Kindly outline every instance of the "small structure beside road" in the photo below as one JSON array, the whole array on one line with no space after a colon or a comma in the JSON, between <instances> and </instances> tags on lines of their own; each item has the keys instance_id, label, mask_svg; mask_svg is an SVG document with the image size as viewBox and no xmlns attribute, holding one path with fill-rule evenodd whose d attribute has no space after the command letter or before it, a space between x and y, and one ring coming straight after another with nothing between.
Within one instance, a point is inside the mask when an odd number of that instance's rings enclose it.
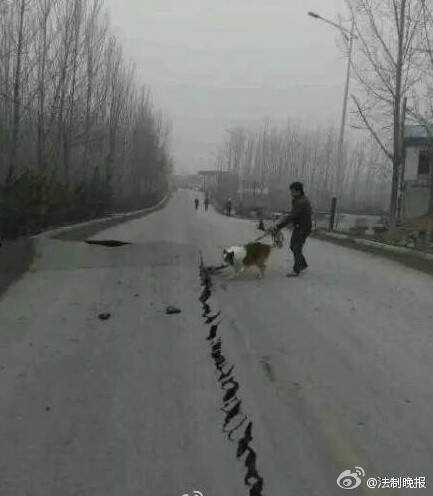
<instances>
[{"instance_id":1,"label":"small structure beside road","mask_svg":"<svg viewBox=\"0 0 433 496\"><path fill-rule=\"evenodd\" d=\"M428 126L422 125L411 125L405 127L404 145L405 157L401 177L401 193L400 197L401 207L401 220L404 222L417 222L415 228L422 232L425 241L426 249L433 240L433 125Z\"/></svg>"},{"instance_id":2,"label":"small structure beside road","mask_svg":"<svg viewBox=\"0 0 433 496\"><path fill-rule=\"evenodd\" d=\"M433 200L431 196L433 189L433 126L409 125L405 127L404 145L405 157L402 171L401 192L401 220L406 221L423 215L431 209Z\"/></svg>"}]
</instances>

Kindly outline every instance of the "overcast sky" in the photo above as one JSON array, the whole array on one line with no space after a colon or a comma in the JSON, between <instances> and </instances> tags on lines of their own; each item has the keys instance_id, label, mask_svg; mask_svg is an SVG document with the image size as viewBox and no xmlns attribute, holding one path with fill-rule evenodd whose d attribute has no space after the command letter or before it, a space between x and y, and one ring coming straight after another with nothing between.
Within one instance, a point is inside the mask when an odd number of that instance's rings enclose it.
<instances>
[{"instance_id":1,"label":"overcast sky","mask_svg":"<svg viewBox=\"0 0 433 496\"><path fill-rule=\"evenodd\" d=\"M313 127L318 123L339 122L346 66L346 60L337 46L338 31L330 26L306 15L309 9L336 21L338 14L345 14L344 0L106 0L114 30L122 44L126 55L136 63L139 80L150 85L155 103L171 120L173 126L172 149L178 171L183 172L214 168L217 144L224 138L224 130L238 124L255 124L267 119L282 121L288 118L299 120Z\"/></svg>"}]
</instances>

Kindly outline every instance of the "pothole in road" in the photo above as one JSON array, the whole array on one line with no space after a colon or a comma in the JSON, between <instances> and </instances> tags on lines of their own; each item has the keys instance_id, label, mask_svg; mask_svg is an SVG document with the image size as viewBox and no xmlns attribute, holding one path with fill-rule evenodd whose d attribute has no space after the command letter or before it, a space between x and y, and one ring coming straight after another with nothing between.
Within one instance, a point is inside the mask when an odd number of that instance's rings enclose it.
<instances>
[{"instance_id":1,"label":"pothole in road","mask_svg":"<svg viewBox=\"0 0 433 496\"><path fill-rule=\"evenodd\" d=\"M228 435L229 441L237 443L236 457L243 460L246 471L244 482L249 489L250 496L263 496L263 488L264 482L257 468L257 454L252 446L253 436L253 424L248 415L244 413L239 395L240 384L236 381L234 373L234 365L229 362L224 354L223 341L217 332L222 320L220 311L212 315L212 309L209 301L212 294L212 275L220 269L220 267L205 267L201 259L200 270L201 285L203 289L199 300L203 307L202 317L205 325L209 327L209 333L206 339L210 345L212 359L219 374L218 381L224 393L222 411L225 415L223 426L223 432Z\"/></svg>"},{"instance_id":2,"label":"pothole in road","mask_svg":"<svg viewBox=\"0 0 433 496\"><path fill-rule=\"evenodd\" d=\"M130 245L133 243L115 240L93 240L89 239L84 241L87 244L94 245L98 245L108 247L118 247L126 245Z\"/></svg>"}]
</instances>

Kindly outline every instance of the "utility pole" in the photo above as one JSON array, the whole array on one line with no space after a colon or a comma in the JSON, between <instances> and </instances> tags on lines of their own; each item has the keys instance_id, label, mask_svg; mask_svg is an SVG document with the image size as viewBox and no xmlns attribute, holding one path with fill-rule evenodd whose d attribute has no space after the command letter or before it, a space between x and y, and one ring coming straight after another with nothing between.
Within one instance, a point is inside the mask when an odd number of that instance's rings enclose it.
<instances>
[{"instance_id":1,"label":"utility pole","mask_svg":"<svg viewBox=\"0 0 433 496\"><path fill-rule=\"evenodd\" d=\"M352 20L352 24L349 39L348 60L344 93L342 114L339 137L337 152L336 186L335 187L336 196L341 196L342 182L342 174L343 152L343 147L345 130L347 113L347 107L350 79L352 59L354 32L354 20Z\"/></svg>"},{"instance_id":2,"label":"utility pole","mask_svg":"<svg viewBox=\"0 0 433 496\"><path fill-rule=\"evenodd\" d=\"M346 29L335 23L313 12L308 12L308 15L316 19L321 20L337 28L343 35L349 43L348 50L348 60L343 101L342 117L341 120L337 150L337 159L334 184L329 227L330 232L334 229L335 216L338 196L341 198L342 180L343 150L345 126L346 126L347 105L350 81L351 68L352 64L353 40L358 38L354 35L355 23L354 17L352 20L351 28L350 32Z\"/></svg>"}]
</instances>

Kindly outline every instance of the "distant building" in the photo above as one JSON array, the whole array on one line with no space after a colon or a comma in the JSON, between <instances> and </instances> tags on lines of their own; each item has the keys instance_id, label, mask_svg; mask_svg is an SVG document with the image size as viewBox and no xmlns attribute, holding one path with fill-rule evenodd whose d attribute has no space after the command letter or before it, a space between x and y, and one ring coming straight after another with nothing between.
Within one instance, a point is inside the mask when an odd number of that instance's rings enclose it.
<instances>
[{"instance_id":1,"label":"distant building","mask_svg":"<svg viewBox=\"0 0 433 496\"><path fill-rule=\"evenodd\" d=\"M201 178L196 174L172 174L171 178L171 182L173 186L180 188L188 188L192 189L201 186Z\"/></svg>"},{"instance_id":2,"label":"distant building","mask_svg":"<svg viewBox=\"0 0 433 496\"><path fill-rule=\"evenodd\" d=\"M204 191L215 191L218 185L218 179L220 172L218 171L212 170L208 170L210 171L199 171L199 173L198 174L201 180L201 186Z\"/></svg>"},{"instance_id":3,"label":"distant building","mask_svg":"<svg viewBox=\"0 0 433 496\"><path fill-rule=\"evenodd\" d=\"M401 209L402 219L412 219L427 212L429 207L431 184L433 173L433 126L411 125L405 126L404 145L405 154L403 180L402 200L402 205Z\"/></svg>"}]
</instances>

